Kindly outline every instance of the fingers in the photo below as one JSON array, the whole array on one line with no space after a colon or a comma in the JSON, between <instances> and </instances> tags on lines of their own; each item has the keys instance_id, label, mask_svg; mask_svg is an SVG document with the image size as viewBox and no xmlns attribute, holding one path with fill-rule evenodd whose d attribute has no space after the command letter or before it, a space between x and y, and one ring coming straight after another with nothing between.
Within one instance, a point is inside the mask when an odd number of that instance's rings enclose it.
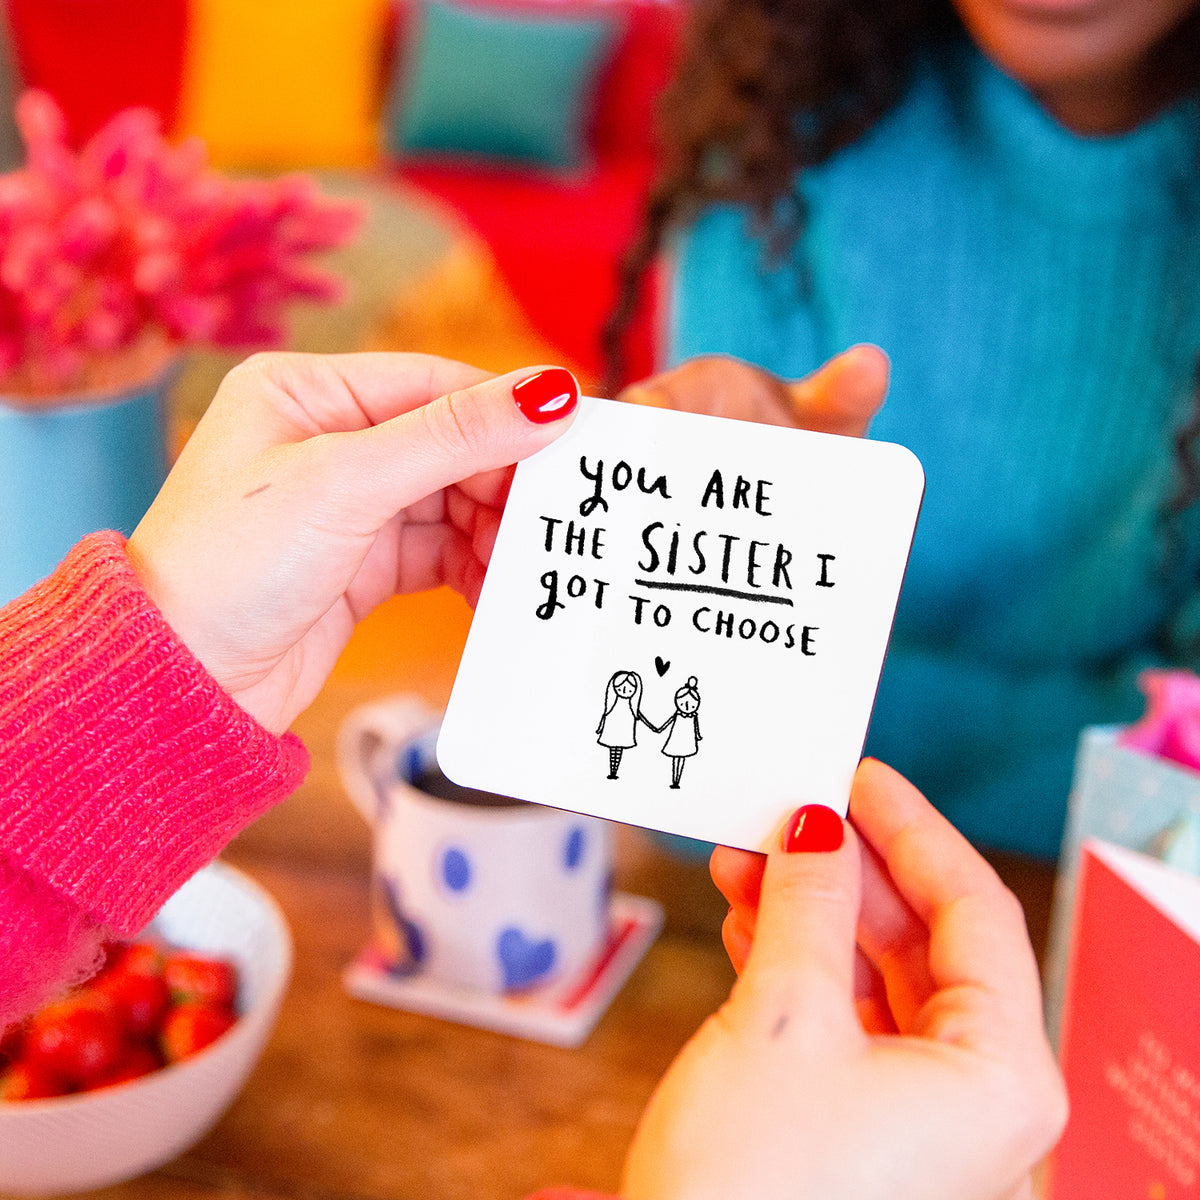
<instances>
[{"instance_id":1,"label":"fingers","mask_svg":"<svg viewBox=\"0 0 1200 1200\"><path fill-rule=\"evenodd\" d=\"M809 430L849 436L864 436L871 420L882 403L888 387L890 364L884 352L873 345L863 344L853 347L831 360L816 372L788 386L790 407L795 423Z\"/></svg>"},{"instance_id":2,"label":"fingers","mask_svg":"<svg viewBox=\"0 0 1200 1200\"><path fill-rule=\"evenodd\" d=\"M289 440L280 435L290 428L293 440L323 432L342 432L378 425L448 393L469 388L489 378L492 374L470 365L431 355L383 352L328 355L289 353L254 354L228 374L220 392L232 394L242 411L259 400L266 421L278 423L269 433L273 440Z\"/></svg>"},{"instance_id":3,"label":"fingers","mask_svg":"<svg viewBox=\"0 0 1200 1200\"><path fill-rule=\"evenodd\" d=\"M863 954L877 973L895 1023L902 1030L910 1030L918 1013L935 990L928 968L929 930L896 889L885 865L873 846L863 843L863 895L858 932L859 944Z\"/></svg>"},{"instance_id":4,"label":"fingers","mask_svg":"<svg viewBox=\"0 0 1200 1200\"><path fill-rule=\"evenodd\" d=\"M974 1014L1007 1026L1012 1021L1040 1029L1042 1022L1039 976L1020 905L988 864L915 787L881 763L868 759L861 764L851 791L850 815L863 838L878 853L896 892L928 932L929 988L935 993L971 995ZM897 908L875 925L876 955L919 958L920 950L904 943L915 936L913 924ZM987 1020L960 1032L972 1037L986 1028ZM963 1019L961 1010L951 1018Z\"/></svg>"},{"instance_id":5,"label":"fingers","mask_svg":"<svg viewBox=\"0 0 1200 1200\"><path fill-rule=\"evenodd\" d=\"M722 925L722 941L731 963L739 974L743 969L752 944L766 858L763 854L717 845L710 857L710 876L731 907Z\"/></svg>"},{"instance_id":6,"label":"fingers","mask_svg":"<svg viewBox=\"0 0 1200 1200\"><path fill-rule=\"evenodd\" d=\"M740 975L744 968L753 944L753 918L747 914L746 910L731 907L723 922L721 930L722 942L730 962L736 973Z\"/></svg>"},{"instance_id":7,"label":"fingers","mask_svg":"<svg viewBox=\"0 0 1200 1200\"><path fill-rule=\"evenodd\" d=\"M380 353L329 355L273 352L253 355L234 367L226 376L183 452L189 463L217 456L227 461L245 461L276 446L304 441L318 434L361 430L388 420L448 392L472 386L488 378L488 373L467 365L429 355Z\"/></svg>"},{"instance_id":8,"label":"fingers","mask_svg":"<svg viewBox=\"0 0 1200 1200\"><path fill-rule=\"evenodd\" d=\"M374 426L330 439L312 439L300 449L331 477L327 490L336 520L356 523L364 532L371 532L395 513L444 488L516 463L548 445L569 427L580 391L573 375L559 367L517 371L454 390ZM307 465L306 474L311 480L313 464Z\"/></svg>"},{"instance_id":9,"label":"fingers","mask_svg":"<svg viewBox=\"0 0 1200 1200\"><path fill-rule=\"evenodd\" d=\"M850 816L863 838L878 853L898 891L923 923L930 926L947 907L964 897L985 890L995 892L1005 889L991 867L911 783L896 771L869 757L860 764L851 789Z\"/></svg>"},{"instance_id":10,"label":"fingers","mask_svg":"<svg viewBox=\"0 0 1200 1200\"><path fill-rule=\"evenodd\" d=\"M790 408L788 385L780 378L758 367L728 356L702 356L623 389L617 400L652 407L674 409L761 423L787 426L795 424Z\"/></svg>"},{"instance_id":11,"label":"fingers","mask_svg":"<svg viewBox=\"0 0 1200 1200\"><path fill-rule=\"evenodd\" d=\"M714 883L731 906L757 909L766 861L766 855L719 845L714 848L710 860L710 874Z\"/></svg>"},{"instance_id":12,"label":"fingers","mask_svg":"<svg viewBox=\"0 0 1200 1200\"><path fill-rule=\"evenodd\" d=\"M933 991L927 967L928 930L894 888L877 853L869 845L862 845L862 895L857 936L861 949L857 952L855 991L860 1021L867 1033L896 1032L897 1022L905 1028ZM710 859L710 875L730 906L721 929L723 945L736 972L742 973L753 943L766 859L766 855L717 845Z\"/></svg>"},{"instance_id":13,"label":"fingers","mask_svg":"<svg viewBox=\"0 0 1200 1200\"><path fill-rule=\"evenodd\" d=\"M629 387L620 393L619 400L655 407L677 409L849 436L863 436L886 394L890 371L888 357L876 346L863 344L851 347L802 380L791 383L752 365L727 356L707 356L693 359Z\"/></svg>"},{"instance_id":14,"label":"fingers","mask_svg":"<svg viewBox=\"0 0 1200 1200\"><path fill-rule=\"evenodd\" d=\"M805 1013L811 1027L829 1030L832 1024L859 1031L853 1005L856 970L855 934L860 900L860 858L858 841L853 830L829 809L819 809L831 829L840 826L845 839L834 849L773 850L767 857L752 948L739 986L778 1011L779 1018ZM818 805L800 811L811 818ZM822 1020L810 1019L819 1012Z\"/></svg>"},{"instance_id":15,"label":"fingers","mask_svg":"<svg viewBox=\"0 0 1200 1200\"><path fill-rule=\"evenodd\" d=\"M874 1035L894 1035L899 1031L888 994L886 979L860 948L856 956L855 1004L859 1021L866 1033Z\"/></svg>"},{"instance_id":16,"label":"fingers","mask_svg":"<svg viewBox=\"0 0 1200 1200\"><path fill-rule=\"evenodd\" d=\"M884 977L867 955L860 950L855 953L854 1005L860 1024L866 1034L895 1034L898 1029ZM754 914L745 909L731 908L722 925L722 940L731 964L739 975L743 972L753 944L754 936Z\"/></svg>"}]
</instances>

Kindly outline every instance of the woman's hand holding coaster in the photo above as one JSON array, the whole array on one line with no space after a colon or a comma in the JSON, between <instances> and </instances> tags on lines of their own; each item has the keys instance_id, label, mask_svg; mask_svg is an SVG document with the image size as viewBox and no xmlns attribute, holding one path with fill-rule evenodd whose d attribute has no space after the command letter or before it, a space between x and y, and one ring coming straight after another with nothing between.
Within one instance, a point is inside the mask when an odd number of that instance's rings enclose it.
<instances>
[{"instance_id":1,"label":"woman's hand holding coaster","mask_svg":"<svg viewBox=\"0 0 1200 1200\"><path fill-rule=\"evenodd\" d=\"M909 783L879 762L865 760L856 775L847 823L827 808L800 809L786 826L778 848L765 857L719 847L713 854L712 875L732 905L724 930L727 948L741 975L729 1000L682 1051L653 1096L629 1155L622 1193L629 1200L760 1200L764 1197L843 1197L858 1200L1010 1200L1031 1196L1029 1173L1055 1142L1067 1114L1062 1083L1043 1030L1038 973L1019 904L987 864Z\"/></svg>"}]
</instances>

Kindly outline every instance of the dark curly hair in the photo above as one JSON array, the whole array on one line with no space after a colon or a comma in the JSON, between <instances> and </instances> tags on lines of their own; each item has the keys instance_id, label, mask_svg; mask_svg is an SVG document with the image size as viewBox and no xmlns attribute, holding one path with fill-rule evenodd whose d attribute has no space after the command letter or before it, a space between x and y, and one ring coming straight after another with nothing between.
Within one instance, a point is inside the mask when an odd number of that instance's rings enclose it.
<instances>
[{"instance_id":1,"label":"dark curly hair","mask_svg":"<svg viewBox=\"0 0 1200 1200\"><path fill-rule=\"evenodd\" d=\"M640 231L620 264L618 298L603 333L606 394L613 394L625 380L622 345L647 273L671 231L710 202L735 202L747 208L768 259L782 256L802 228L804 215L793 183L798 170L818 164L865 133L902 98L918 53L965 35L950 0L692 0L679 64L659 106L662 164L645 202ZM1200 8L1198 4L1157 48L1153 76L1166 98L1200 92ZM1195 412L1175 436L1182 485L1171 507L1178 511L1200 496L1200 463L1194 447L1200 438L1200 373L1197 369Z\"/></svg>"},{"instance_id":2,"label":"dark curly hair","mask_svg":"<svg viewBox=\"0 0 1200 1200\"><path fill-rule=\"evenodd\" d=\"M863 134L900 99L918 47L958 26L948 0L693 0L678 67L660 102L659 121L664 158L645 202L640 232L621 263L619 297L603 334L610 390L623 376L622 337L635 309L643 278L671 230L708 202L723 200L745 204L772 253L782 254L804 220L793 186L796 170L819 163Z\"/></svg>"}]
</instances>

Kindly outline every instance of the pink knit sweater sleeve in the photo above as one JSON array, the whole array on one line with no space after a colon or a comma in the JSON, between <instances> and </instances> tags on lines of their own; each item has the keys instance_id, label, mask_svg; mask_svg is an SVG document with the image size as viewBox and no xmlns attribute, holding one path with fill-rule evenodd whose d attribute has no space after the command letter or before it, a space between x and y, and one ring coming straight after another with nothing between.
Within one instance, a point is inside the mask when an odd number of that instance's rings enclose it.
<instances>
[{"instance_id":1,"label":"pink knit sweater sleeve","mask_svg":"<svg viewBox=\"0 0 1200 1200\"><path fill-rule=\"evenodd\" d=\"M276 736L260 726L223 691L178 639L142 589L115 532L90 535L72 551L52 576L0 611L0 1028L89 970L107 930L129 936L146 924L167 897L244 827L299 785L308 767L307 753L295 735Z\"/></svg>"}]
</instances>

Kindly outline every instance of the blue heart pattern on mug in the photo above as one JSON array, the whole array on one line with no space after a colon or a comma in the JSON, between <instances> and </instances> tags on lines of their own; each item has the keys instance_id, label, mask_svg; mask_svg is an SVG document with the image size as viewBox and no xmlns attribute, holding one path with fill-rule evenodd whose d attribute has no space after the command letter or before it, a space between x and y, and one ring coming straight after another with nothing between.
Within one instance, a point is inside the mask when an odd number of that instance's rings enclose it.
<instances>
[{"instance_id":1,"label":"blue heart pattern on mug","mask_svg":"<svg viewBox=\"0 0 1200 1200\"><path fill-rule=\"evenodd\" d=\"M518 988L531 984L547 974L554 967L557 956L555 942L550 939L536 941L529 938L517 927L505 927L497 937L496 950L501 966L506 990Z\"/></svg>"}]
</instances>

